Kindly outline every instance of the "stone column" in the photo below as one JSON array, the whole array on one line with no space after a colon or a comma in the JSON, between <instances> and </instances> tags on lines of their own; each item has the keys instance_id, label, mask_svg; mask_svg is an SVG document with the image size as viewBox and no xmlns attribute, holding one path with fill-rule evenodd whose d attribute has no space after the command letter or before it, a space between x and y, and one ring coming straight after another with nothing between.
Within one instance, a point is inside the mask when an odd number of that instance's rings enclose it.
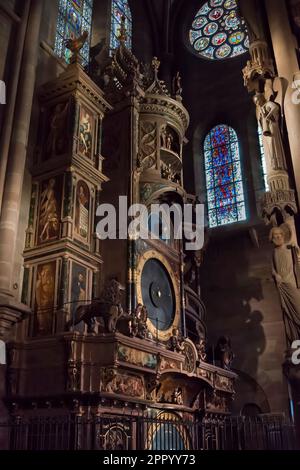
<instances>
[{"instance_id":1,"label":"stone column","mask_svg":"<svg viewBox=\"0 0 300 470\"><path fill-rule=\"evenodd\" d=\"M15 117L14 121L5 181L0 224L0 336L7 332L11 325L21 318L28 307L17 304L12 292L13 288L13 272L18 225L27 147L34 90L38 55L40 27L43 7L43 0L32 0L25 40L16 107Z\"/></svg>"},{"instance_id":2,"label":"stone column","mask_svg":"<svg viewBox=\"0 0 300 470\"><path fill-rule=\"evenodd\" d=\"M23 49L30 7L30 0L25 0L23 8L23 12L21 22L18 26L18 29L16 39L16 50L14 59L14 63L11 74L11 83L9 83L9 95L5 111L5 117L0 145L0 214L1 212L1 206L3 194L6 170L7 165L10 141L12 130L18 86L20 75L20 71L22 59Z\"/></svg>"},{"instance_id":3,"label":"stone column","mask_svg":"<svg viewBox=\"0 0 300 470\"><path fill-rule=\"evenodd\" d=\"M297 192L298 194L298 203L300 200L300 131L300 103L297 105L297 91L293 87L293 82L300 79L300 75L296 52L296 42L292 33L285 0L265 0L275 59L279 77L281 77L285 80L287 88L284 104L284 111L288 133Z\"/></svg>"}]
</instances>

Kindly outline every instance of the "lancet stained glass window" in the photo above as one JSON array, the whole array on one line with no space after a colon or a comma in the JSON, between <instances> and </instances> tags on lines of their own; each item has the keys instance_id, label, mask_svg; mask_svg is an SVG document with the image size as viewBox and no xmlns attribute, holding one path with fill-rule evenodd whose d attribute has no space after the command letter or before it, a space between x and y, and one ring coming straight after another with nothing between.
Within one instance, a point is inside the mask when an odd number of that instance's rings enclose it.
<instances>
[{"instance_id":1,"label":"lancet stained glass window","mask_svg":"<svg viewBox=\"0 0 300 470\"><path fill-rule=\"evenodd\" d=\"M264 187L265 191L269 191L269 186L267 180L267 172L266 161L263 143L263 135L261 125L260 127L260 123L258 126L258 134L260 151L261 161L263 173L264 181Z\"/></svg>"},{"instance_id":2,"label":"lancet stained glass window","mask_svg":"<svg viewBox=\"0 0 300 470\"><path fill-rule=\"evenodd\" d=\"M66 41L69 39L73 39L80 36L85 31L87 31L89 35L87 40L80 52L83 66L87 65L89 61L89 55L91 31L93 0L59 0L59 9L56 34L55 46L54 51L59 57L63 58L69 63L72 54L70 50L66 48Z\"/></svg>"},{"instance_id":3,"label":"lancet stained glass window","mask_svg":"<svg viewBox=\"0 0 300 470\"><path fill-rule=\"evenodd\" d=\"M120 32L121 18L124 17L125 19L125 25L127 33L127 38L126 45L129 50L132 46L132 17L129 5L127 0L112 0L111 26L110 45L110 49L111 51L117 48L119 44L118 37Z\"/></svg>"},{"instance_id":4,"label":"lancet stained glass window","mask_svg":"<svg viewBox=\"0 0 300 470\"><path fill-rule=\"evenodd\" d=\"M234 57L246 53L249 48L249 40L245 21L239 16L238 11L237 0L208 0L200 9L196 14L189 33L189 40L195 51L202 57L213 60L220 60Z\"/></svg>"},{"instance_id":5,"label":"lancet stained glass window","mask_svg":"<svg viewBox=\"0 0 300 470\"><path fill-rule=\"evenodd\" d=\"M205 166L207 194L209 222L210 228L214 227L246 220L246 214L244 193L238 140L236 132L230 127L226 125L218 125L212 129L206 137L204 144Z\"/></svg>"}]
</instances>

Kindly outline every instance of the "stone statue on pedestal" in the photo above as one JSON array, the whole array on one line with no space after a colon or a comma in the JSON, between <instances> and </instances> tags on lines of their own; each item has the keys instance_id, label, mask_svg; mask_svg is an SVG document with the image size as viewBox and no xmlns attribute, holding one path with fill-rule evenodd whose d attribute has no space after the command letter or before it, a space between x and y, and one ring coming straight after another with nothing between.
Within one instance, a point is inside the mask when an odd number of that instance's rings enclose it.
<instances>
[{"instance_id":1,"label":"stone statue on pedestal","mask_svg":"<svg viewBox=\"0 0 300 470\"><path fill-rule=\"evenodd\" d=\"M281 114L280 106L276 102L266 99L263 93L257 93L254 98L254 101L256 105L257 115L257 119L261 126L263 135L263 143L266 159L272 170L286 170L286 164L285 155L282 138L280 122Z\"/></svg>"},{"instance_id":2,"label":"stone statue on pedestal","mask_svg":"<svg viewBox=\"0 0 300 470\"><path fill-rule=\"evenodd\" d=\"M283 227L274 227L270 233L270 239L274 245L272 272L280 297L283 313L287 340L290 345L295 340L300 340L300 277L299 254L299 247L286 244L285 233Z\"/></svg>"}]
</instances>

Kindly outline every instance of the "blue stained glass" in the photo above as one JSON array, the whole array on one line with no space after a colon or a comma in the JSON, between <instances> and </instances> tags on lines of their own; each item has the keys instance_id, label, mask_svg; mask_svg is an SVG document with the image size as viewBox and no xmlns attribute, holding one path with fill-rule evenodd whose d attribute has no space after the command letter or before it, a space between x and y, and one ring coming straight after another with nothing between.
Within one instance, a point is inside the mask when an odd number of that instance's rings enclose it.
<instances>
[{"instance_id":1,"label":"blue stained glass","mask_svg":"<svg viewBox=\"0 0 300 470\"><path fill-rule=\"evenodd\" d=\"M215 50L213 46L209 46L208 48L201 52L201 55L208 58L209 59L213 59L214 57L214 52Z\"/></svg>"},{"instance_id":2,"label":"blue stained glass","mask_svg":"<svg viewBox=\"0 0 300 470\"><path fill-rule=\"evenodd\" d=\"M241 181L242 179L241 166L239 161L236 161L232 167L232 175L235 181Z\"/></svg>"},{"instance_id":3,"label":"blue stained glass","mask_svg":"<svg viewBox=\"0 0 300 470\"><path fill-rule=\"evenodd\" d=\"M231 185L223 186L216 186L215 189L215 193L216 203L217 203L219 207L223 207L229 205L233 202L235 197L234 184L229 184Z\"/></svg>"},{"instance_id":4,"label":"blue stained glass","mask_svg":"<svg viewBox=\"0 0 300 470\"><path fill-rule=\"evenodd\" d=\"M208 212L209 220L209 226L212 228L217 226L218 225L216 213L216 210L212 210Z\"/></svg>"},{"instance_id":5,"label":"blue stained glass","mask_svg":"<svg viewBox=\"0 0 300 470\"><path fill-rule=\"evenodd\" d=\"M209 22L205 16L200 16L196 18L193 23L192 26L194 29L199 29L201 28Z\"/></svg>"},{"instance_id":6,"label":"blue stained glass","mask_svg":"<svg viewBox=\"0 0 300 470\"><path fill-rule=\"evenodd\" d=\"M92 14L93 0L59 0L59 12L57 24L57 29L54 50L59 57L64 58L69 64L72 53L67 49L65 44L67 39L73 39L80 36L84 31L88 31L89 37L86 43L80 53L82 59L82 63L84 66L88 64L89 60L90 38L92 19Z\"/></svg>"},{"instance_id":7,"label":"blue stained glass","mask_svg":"<svg viewBox=\"0 0 300 470\"><path fill-rule=\"evenodd\" d=\"M237 212L238 220L241 221L245 220L246 219L246 215L245 204L243 203L241 203L237 205Z\"/></svg>"},{"instance_id":8,"label":"blue stained glass","mask_svg":"<svg viewBox=\"0 0 300 470\"><path fill-rule=\"evenodd\" d=\"M225 166L216 168L214 171L214 182L216 186L222 186L227 184L231 182L233 177L233 169L232 165L227 165Z\"/></svg>"},{"instance_id":9,"label":"blue stained glass","mask_svg":"<svg viewBox=\"0 0 300 470\"><path fill-rule=\"evenodd\" d=\"M131 49L132 45L132 17L129 5L127 0L112 0L111 15L111 27L110 44L110 48L111 52L118 47L119 43L118 39L120 32L121 20L123 16L125 19L125 26L127 33L126 47Z\"/></svg>"},{"instance_id":10,"label":"blue stained glass","mask_svg":"<svg viewBox=\"0 0 300 470\"><path fill-rule=\"evenodd\" d=\"M192 31L191 29L190 34L190 41L194 43L196 39L199 39L197 38L201 37L202 33L199 31Z\"/></svg>"},{"instance_id":11,"label":"blue stained glass","mask_svg":"<svg viewBox=\"0 0 300 470\"><path fill-rule=\"evenodd\" d=\"M214 8L214 7L218 7L222 5L223 4L223 0L210 0L210 6Z\"/></svg>"},{"instance_id":12,"label":"blue stained glass","mask_svg":"<svg viewBox=\"0 0 300 470\"><path fill-rule=\"evenodd\" d=\"M215 208L215 193L214 189L208 189L207 193L207 197L209 209L211 209Z\"/></svg>"},{"instance_id":13,"label":"blue stained glass","mask_svg":"<svg viewBox=\"0 0 300 470\"><path fill-rule=\"evenodd\" d=\"M211 143L212 147L219 147L220 145L227 144L227 143L229 140L229 135L228 130L226 126L218 126L215 128L215 132L211 135Z\"/></svg>"},{"instance_id":14,"label":"blue stained glass","mask_svg":"<svg viewBox=\"0 0 300 470\"><path fill-rule=\"evenodd\" d=\"M212 157L212 162L213 166L220 166L231 162L231 158L228 146L224 145L217 148L213 148L211 151Z\"/></svg>"},{"instance_id":15,"label":"blue stained glass","mask_svg":"<svg viewBox=\"0 0 300 470\"><path fill-rule=\"evenodd\" d=\"M218 125L209 132L204 142L205 164L207 195L209 218L209 226L214 227L244 220L246 219L246 214L244 192L238 142L236 133L233 129L226 125Z\"/></svg>"},{"instance_id":16,"label":"blue stained glass","mask_svg":"<svg viewBox=\"0 0 300 470\"><path fill-rule=\"evenodd\" d=\"M200 9L197 13L196 16L203 15L207 15L210 11L211 9L208 3L205 3Z\"/></svg>"},{"instance_id":17,"label":"blue stained glass","mask_svg":"<svg viewBox=\"0 0 300 470\"><path fill-rule=\"evenodd\" d=\"M195 15L189 34L190 44L200 56L213 60L222 60L244 54L249 50L249 39L245 20L239 15L237 1L235 0L208 0Z\"/></svg>"},{"instance_id":18,"label":"blue stained glass","mask_svg":"<svg viewBox=\"0 0 300 470\"><path fill-rule=\"evenodd\" d=\"M229 206L228 204L228 206L217 208L216 212L218 225L224 225L233 223L238 221L238 213L237 206L233 205Z\"/></svg>"},{"instance_id":19,"label":"blue stained glass","mask_svg":"<svg viewBox=\"0 0 300 470\"><path fill-rule=\"evenodd\" d=\"M206 179L207 187L208 189L212 187L213 189L214 185L214 170L212 169L208 169L206 172Z\"/></svg>"},{"instance_id":20,"label":"blue stained glass","mask_svg":"<svg viewBox=\"0 0 300 470\"><path fill-rule=\"evenodd\" d=\"M196 50L201 50L206 49L207 46L209 42L209 39L205 37L201 38L200 38L195 42L194 46Z\"/></svg>"}]
</instances>

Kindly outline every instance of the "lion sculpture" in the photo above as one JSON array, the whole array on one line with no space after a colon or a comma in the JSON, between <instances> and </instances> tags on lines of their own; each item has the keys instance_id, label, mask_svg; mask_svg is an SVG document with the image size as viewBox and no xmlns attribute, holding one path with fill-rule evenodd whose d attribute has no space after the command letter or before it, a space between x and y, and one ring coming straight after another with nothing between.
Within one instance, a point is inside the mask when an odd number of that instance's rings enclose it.
<instances>
[{"instance_id":1,"label":"lion sculpture","mask_svg":"<svg viewBox=\"0 0 300 470\"><path fill-rule=\"evenodd\" d=\"M100 298L93 300L91 304L79 306L75 312L74 316L67 324L68 330L83 321L87 324L89 334L90 333L95 333L96 322L95 318L101 318L102 320L105 332L111 333L116 331L116 326L118 321L124 314L124 312L121 303L121 299L122 293L125 289L117 280L113 279L107 282L101 295Z\"/></svg>"}]
</instances>

